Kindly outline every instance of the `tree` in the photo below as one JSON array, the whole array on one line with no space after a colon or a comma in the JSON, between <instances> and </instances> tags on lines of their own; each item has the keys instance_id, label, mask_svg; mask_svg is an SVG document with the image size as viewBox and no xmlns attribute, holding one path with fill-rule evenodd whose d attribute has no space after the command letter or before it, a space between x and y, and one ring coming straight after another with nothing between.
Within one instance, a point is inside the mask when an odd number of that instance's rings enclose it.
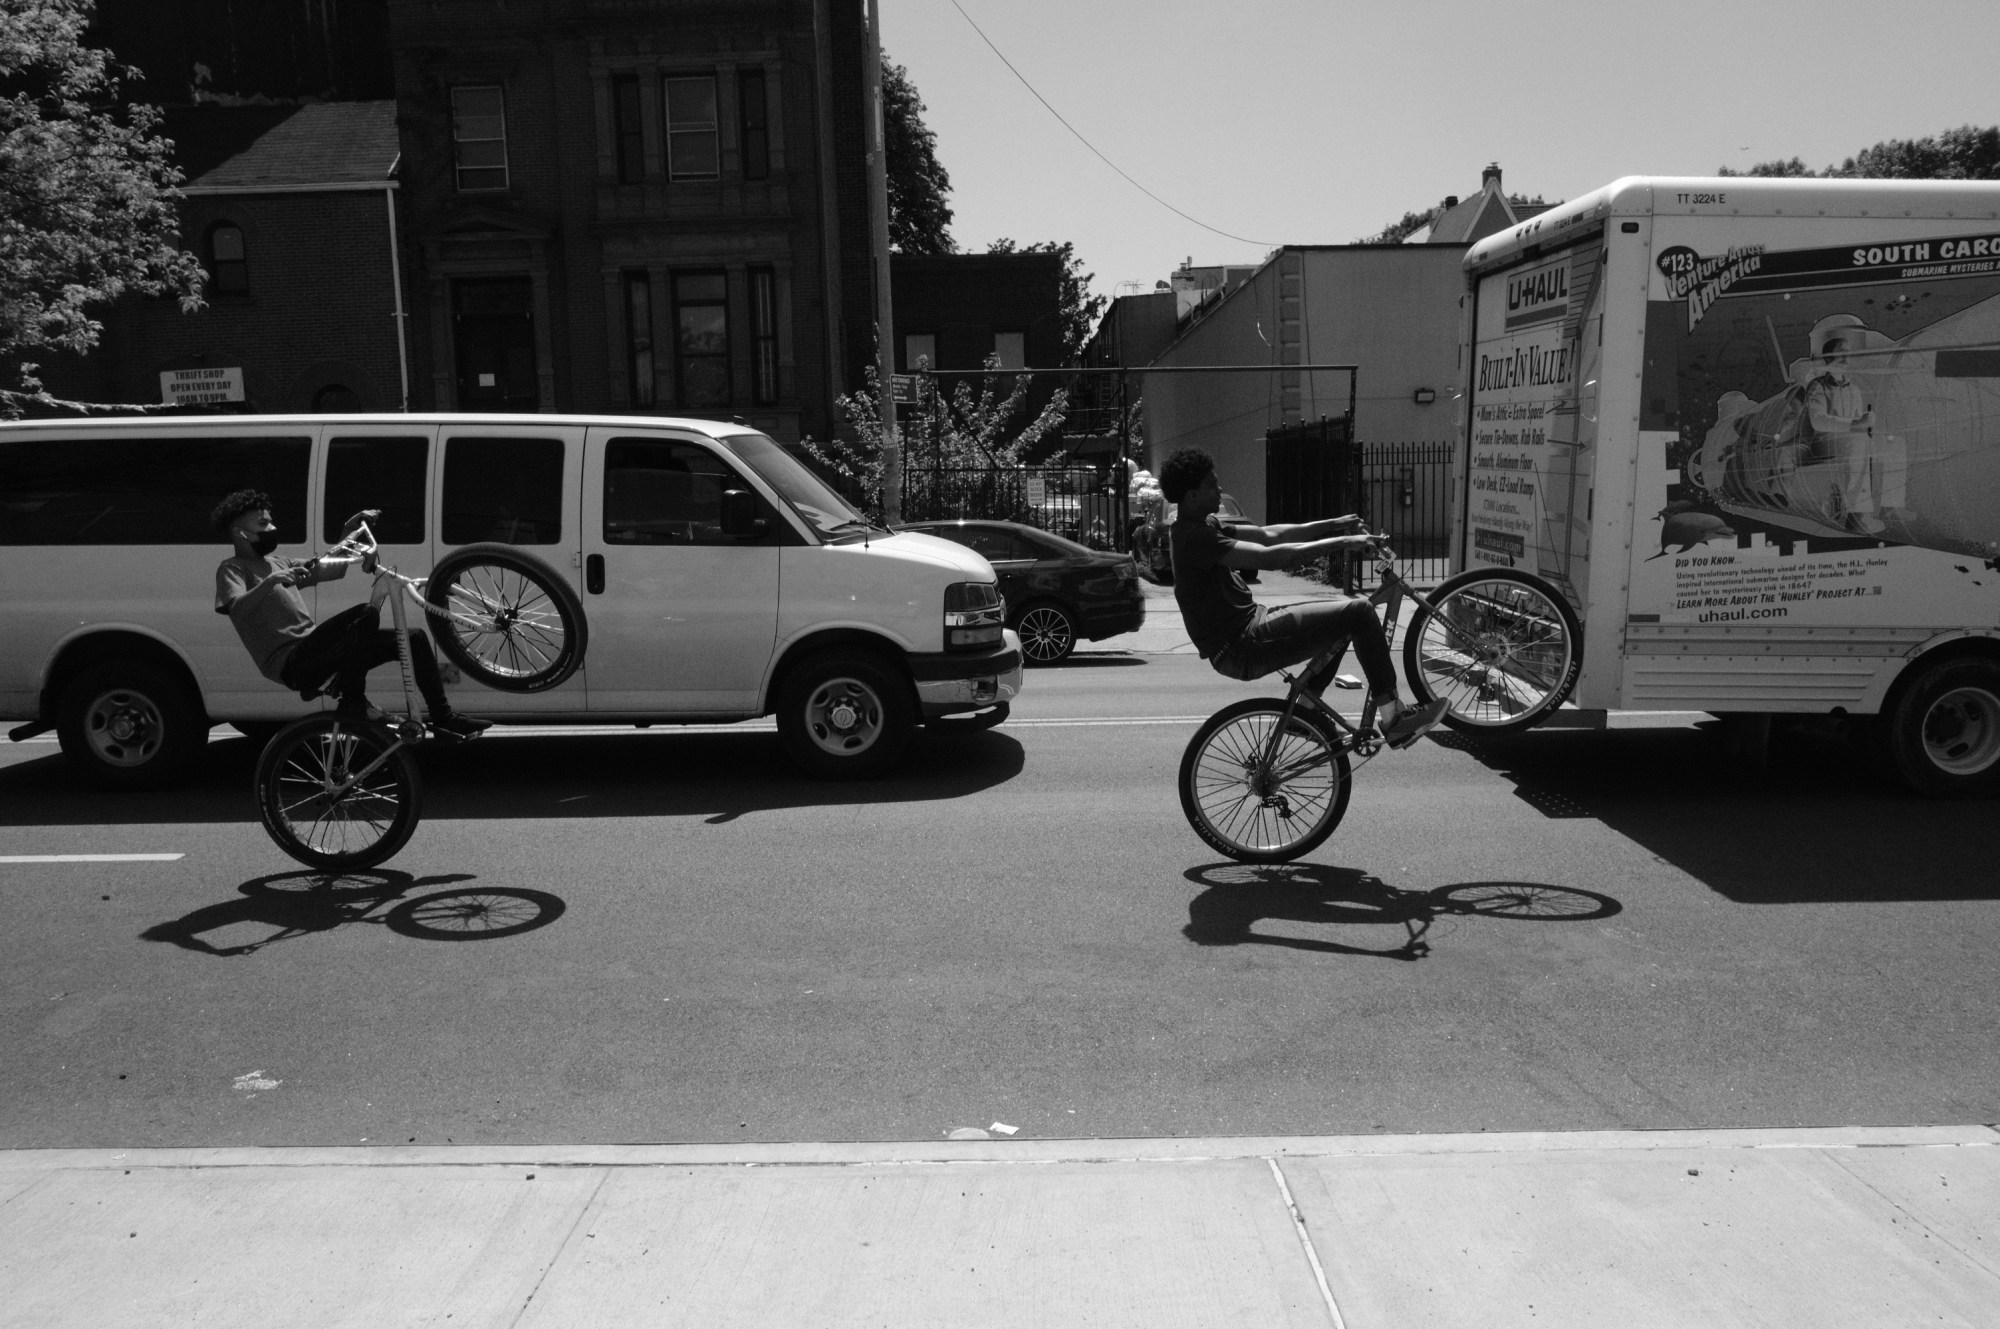
<instances>
[{"instance_id":1,"label":"tree","mask_svg":"<svg viewBox=\"0 0 2000 1329\"><path fill-rule=\"evenodd\" d=\"M1010 391L1000 395L1000 372L981 374L976 392L969 376L958 378L948 395L932 390L929 401L898 411L899 433L905 456L906 479L934 465L952 471L979 470L994 472L1022 467L1035 444L1061 427L1067 407L1067 392L1058 390L1032 422L1012 430L1032 381L1029 375L1015 375ZM874 366L868 367L866 389L837 398L836 404L854 436L823 443L806 437L800 447L861 498L862 505L878 515L882 510L882 469L878 382ZM987 370L998 371L998 356L988 357Z\"/></svg>"},{"instance_id":2,"label":"tree","mask_svg":"<svg viewBox=\"0 0 2000 1329\"><path fill-rule=\"evenodd\" d=\"M881 63L885 152L891 250L900 254L929 255L957 253L957 246L948 229L954 213L948 201L951 184L948 173L936 155L936 136L921 117L926 107L904 67L891 62L885 54Z\"/></svg>"},{"instance_id":3,"label":"tree","mask_svg":"<svg viewBox=\"0 0 2000 1329\"><path fill-rule=\"evenodd\" d=\"M1065 364L1076 364L1107 303L1105 296L1091 294L1090 285L1096 274L1084 271L1084 264L1075 254L1071 242L1038 241L1022 247L1010 238L1003 237L991 243L986 252L994 254L1027 253L1051 253L1059 255L1062 261L1059 297Z\"/></svg>"},{"instance_id":4,"label":"tree","mask_svg":"<svg viewBox=\"0 0 2000 1329\"><path fill-rule=\"evenodd\" d=\"M158 135L159 110L122 102L122 81L138 75L82 41L93 10L92 0L5 0L0 5L0 415L19 416L28 405L63 406L43 390L31 355L45 350L84 354L96 347L103 327L91 312L125 293L176 294L185 312L200 308L203 273L197 259L178 247L176 207L182 175L171 161L171 143Z\"/></svg>"},{"instance_id":5,"label":"tree","mask_svg":"<svg viewBox=\"0 0 2000 1329\"><path fill-rule=\"evenodd\" d=\"M1723 166L1717 173L1726 176L1903 179L1952 179L1989 180L2000 179L2000 127L1981 128L1967 125L1930 137L1909 140L1887 139L1863 150L1836 166L1830 165L1817 172L1808 169L1798 157L1755 164L1742 172Z\"/></svg>"}]
</instances>

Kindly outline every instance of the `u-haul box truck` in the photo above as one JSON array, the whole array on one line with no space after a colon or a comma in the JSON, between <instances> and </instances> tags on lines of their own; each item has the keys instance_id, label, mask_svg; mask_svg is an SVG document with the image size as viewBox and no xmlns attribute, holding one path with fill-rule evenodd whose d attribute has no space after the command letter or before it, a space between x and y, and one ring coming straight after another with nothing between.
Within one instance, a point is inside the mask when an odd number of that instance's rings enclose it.
<instances>
[{"instance_id":1,"label":"u-haul box truck","mask_svg":"<svg viewBox=\"0 0 2000 1329\"><path fill-rule=\"evenodd\" d=\"M1467 254L1461 509L1454 554L1464 569L1507 567L1540 576L1564 594L1583 622L1577 708L1864 715L1896 772L1923 793L1964 794L2000 788L2000 182L1626 178L1477 244Z\"/></svg>"}]
</instances>

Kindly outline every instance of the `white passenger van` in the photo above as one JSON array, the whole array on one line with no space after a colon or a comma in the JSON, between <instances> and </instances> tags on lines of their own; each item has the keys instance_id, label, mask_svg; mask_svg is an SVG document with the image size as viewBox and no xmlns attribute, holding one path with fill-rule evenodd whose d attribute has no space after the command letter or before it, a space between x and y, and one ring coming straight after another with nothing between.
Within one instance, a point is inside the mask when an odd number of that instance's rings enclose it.
<instances>
[{"instance_id":1,"label":"white passenger van","mask_svg":"<svg viewBox=\"0 0 2000 1329\"><path fill-rule=\"evenodd\" d=\"M492 691L444 671L457 708L508 723L717 723L775 714L787 752L816 775L871 775L895 761L919 723L955 715L997 721L1022 682L1019 639L1004 627L994 571L981 556L946 540L877 528L771 438L736 424L653 418L446 414L61 420L0 425L0 719L28 720L10 733L16 740L55 728L66 756L110 786L157 786L183 767L219 721L257 737L324 706L264 679L214 601L214 570L230 549L208 524L222 496L248 486L270 494L283 554L306 558L340 538L346 515L371 507L385 563L421 576L451 549L498 541L541 560L581 595L589 634L583 667L558 686L530 694ZM357 573L304 591L318 619L367 598L369 580ZM373 686L393 690L390 669Z\"/></svg>"},{"instance_id":2,"label":"white passenger van","mask_svg":"<svg viewBox=\"0 0 2000 1329\"><path fill-rule=\"evenodd\" d=\"M2000 182L1629 177L1474 244L1467 254L1461 566L1515 568L1556 586L1582 619L1583 650L1574 701L1586 710L1697 710L1756 719L1784 713L1858 716L1892 769L1918 791L1948 796L2000 789Z\"/></svg>"}]
</instances>

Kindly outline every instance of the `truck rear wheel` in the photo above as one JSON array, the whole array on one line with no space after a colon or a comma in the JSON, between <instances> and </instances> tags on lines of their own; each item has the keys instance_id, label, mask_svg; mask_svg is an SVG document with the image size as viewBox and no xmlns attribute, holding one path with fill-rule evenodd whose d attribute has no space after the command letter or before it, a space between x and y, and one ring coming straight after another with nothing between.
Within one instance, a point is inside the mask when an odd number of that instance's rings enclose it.
<instances>
[{"instance_id":1,"label":"truck rear wheel","mask_svg":"<svg viewBox=\"0 0 2000 1329\"><path fill-rule=\"evenodd\" d=\"M1881 736L1893 771L1914 791L1932 797L1976 797L2000 790L2000 663L1978 658L1957 658L1934 663L1909 682L1881 718Z\"/></svg>"},{"instance_id":2,"label":"truck rear wheel","mask_svg":"<svg viewBox=\"0 0 2000 1329\"><path fill-rule=\"evenodd\" d=\"M207 726L200 703L186 684L158 666L140 662L108 661L87 668L64 689L58 704L58 736L64 756L91 781L109 789L155 789L175 779L188 765L206 742Z\"/></svg>"}]
</instances>

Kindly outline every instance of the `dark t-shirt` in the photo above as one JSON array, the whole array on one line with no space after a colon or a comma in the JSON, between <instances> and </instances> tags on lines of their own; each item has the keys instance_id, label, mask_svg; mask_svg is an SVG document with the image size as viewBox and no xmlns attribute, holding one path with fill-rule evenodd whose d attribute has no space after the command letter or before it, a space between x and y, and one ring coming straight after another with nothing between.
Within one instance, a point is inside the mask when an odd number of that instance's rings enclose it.
<instances>
[{"instance_id":1,"label":"dark t-shirt","mask_svg":"<svg viewBox=\"0 0 2000 1329\"><path fill-rule=\"evenodd\" d=\"M1240 574L1222 563L1223 556L1237 544L1213 513L1198 522L1177 518L1170 527L1176 599L1188 632L1201 657L1208 660L1234 642L1254 616L1255 602Z\"/></svg>"}]
</instances>

